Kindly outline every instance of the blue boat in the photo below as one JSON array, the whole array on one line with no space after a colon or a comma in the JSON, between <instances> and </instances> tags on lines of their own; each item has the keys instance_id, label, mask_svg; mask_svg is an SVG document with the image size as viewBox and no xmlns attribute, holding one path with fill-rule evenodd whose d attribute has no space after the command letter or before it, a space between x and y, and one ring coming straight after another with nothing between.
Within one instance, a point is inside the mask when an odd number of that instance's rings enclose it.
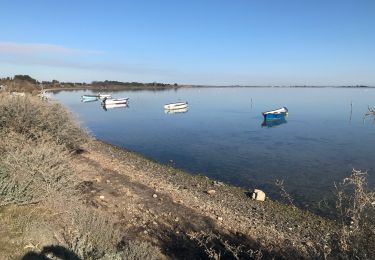
<instances>
[{"instance_id":1,"label":"blue boat","mask_svg":"<svg viewBox=\"0 0 375 260\"><path fill-rule=\"evenodd\" d=\"M288 109L285 107L284 107L270 111L262 112L263 117L264 115L264 120L278 120L283 118L288 115Z\"/></svg>"},{"instance_id":2,"label":"blue boat","mask_svg":"<svg viewBox=\"0 0 375 260\"><path fill-rule=\"evenodd\" d=\"M81 96L81 100L82 102L86 102L97 101L98 100L98 96L92 95L83 95Z\"/></svg>"},{"instance_id":3,"label":"blue boat","mask_svg":"<svg viewBox=\"0 0 375 260\"><path fill-rule=\"evenodd\" d=\"M96 95L82 95L81 97L82 99L89 98L97 98L100 96Z\"/></svg>"},{"instance_id":4,"label":"blue boat","mask_svg":"<svg viewBox=\"0 0 375 260\"><path fill-rule=\"evenodd\" d=\"M284 124L288 123L287 122L285 115L284 117L278 119L268 120L263 120L262 124L261 125L262 128L269 128L277 126Z\"/></svg>"}]
</instances>

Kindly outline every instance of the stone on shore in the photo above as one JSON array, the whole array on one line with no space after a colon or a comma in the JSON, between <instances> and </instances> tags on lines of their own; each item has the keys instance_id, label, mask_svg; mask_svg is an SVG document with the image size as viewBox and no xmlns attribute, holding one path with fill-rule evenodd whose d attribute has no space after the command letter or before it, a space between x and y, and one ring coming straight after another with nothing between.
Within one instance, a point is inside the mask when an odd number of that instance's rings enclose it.
<instances>
[{"instance_id":1,"label":"stone on shore","mask_svg":"<svg viewBox=\"0 0 375 260\"><path fill-rule=\"evenodd\" d=\"M261 201L265 201L266 195L265 197L265 193L262 190L256 189L255 188L252 194L252 199L254 200Z\"/></svg>"},{"instance_id":2,"label":"stone on shore","mask_svg":"<svg viewBox=\"0 0 375 260\"><path fill-rule=\"evenodd\" d=\"M215 190L211 189L206 191L208 193L206 194L213 195L217 192Z\"/></svg>"}]
</instances>

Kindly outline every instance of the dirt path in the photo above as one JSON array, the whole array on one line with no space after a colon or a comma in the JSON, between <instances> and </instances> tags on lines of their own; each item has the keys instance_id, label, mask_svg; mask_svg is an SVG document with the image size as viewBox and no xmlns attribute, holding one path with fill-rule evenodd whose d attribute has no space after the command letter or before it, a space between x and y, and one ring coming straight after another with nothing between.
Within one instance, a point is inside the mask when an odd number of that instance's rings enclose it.
<instances>
[{"instance_id":1,"label":"dirt path","mask_svg":"<svg viewBox=\"0 0 375 260\"><path fill-rule=\"evenodd\" d=\"M264 255L269 255L305 257L317 254L316 241L324 235L327 224L317 217L309 213L293 209L271 201L261 202L253 201L240 189L214 182L204 177L191 176L171 167L162 165L145 159L140 156L98 141L94 141L85 146L85 152L73 160L82 181L81 188L85 194L88 203L105 211L120 219L125 238L148 240L160 246L167 255L188 259L198 258L202 253L194 242L186 234L196 231L212 232L219 235L225 240L244 245L249 248L261 249ZM216 191L214 195L207 194L208 188Z\"/></svg>"}]
</instances>

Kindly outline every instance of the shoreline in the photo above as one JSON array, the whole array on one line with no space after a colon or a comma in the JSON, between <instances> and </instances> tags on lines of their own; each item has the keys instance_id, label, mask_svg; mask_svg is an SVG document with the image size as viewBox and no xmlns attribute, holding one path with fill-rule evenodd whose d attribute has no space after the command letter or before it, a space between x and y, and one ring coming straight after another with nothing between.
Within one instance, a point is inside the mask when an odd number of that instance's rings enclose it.
<instances>
[{"instance_id":1,"label":"shoreline","mask_svg":"<svg viewBox=\"0 0 375 260\"><path fill-rule=\"evenodd\" d=\"M133 184L141 185L145 190L149 190L146 196L142 195L143 210L154 212L160 211L158 207L170 212L159 212L158 216L146 217L148 222L162 221L172 227L174 231L181 235L202 230L212 230L225 234L239 234L247 243L251 240L256 242L262 251L267 251L287 256L289 253L283 252L286 240L291 242L297 251L302 253L301 257L308 257L310 250L316 251L315 244L310 241L318 241L334 228L334 222L311 213L279 202L268 199L264 202L252 200L243 188L221 184L205 176L193 175L179 169L150 160L138 154L99 140L94 140L85 149L82 156L86 158L96 158L95 163L101 165L100 158L110 158L103 168L116 172L112 177L125 174ZM203 218L210 225L204 224L199 228L189 230L191 215L198 219ZM97 181L93 175L84 180L93 182L92 188L104 191L101 180ZM145 239L144 234L159 233L152 223L139 233ZM119 170L120 165L130 167L132 173L125 173ZM117 184L121 187L126 186L130 188L125 182ZM207 190L216 190L213 195L208 194ZM111 178L107 178L106 183L113 183ZM101 204L102 201L91 197L97 203ZM110 191L107 191L104 196L110 196ZM153 205L153 200L158 205ZM177 213L181 210L184 214ZM152 196L156 194L156 199ZM108 208L108 203L104 204ZM109 197L108 201L113 199Z\"/></svg>"},{"instance_id":2,"label":"shoreline","mask_svg":"<svg viewBox=\"0 0 375 260\"><path fill-rule=\"evenodd\" d=\"M375 89L375 86L216 86L194 85L178 85L180 86L160 87L140 87L136 86L132 87L95 87L97 86L90 87L84 86L86 87L61 87L41 89L45 92L70 91L107 91L143 91L147 90L152 91L160 91L169 90L176 89L174 90L180 89L203 88L210 88L208 89L215 88L264 88L287 89L293 88L304 89L319 89L323 88L334 89Z\"/></svg>"}]
</instances>

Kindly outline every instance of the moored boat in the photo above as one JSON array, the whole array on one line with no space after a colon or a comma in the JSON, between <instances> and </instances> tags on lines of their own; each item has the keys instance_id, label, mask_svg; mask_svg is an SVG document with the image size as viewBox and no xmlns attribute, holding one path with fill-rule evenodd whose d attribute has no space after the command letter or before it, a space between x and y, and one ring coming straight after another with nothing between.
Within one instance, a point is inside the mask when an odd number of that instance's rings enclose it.
<instances>
[{"instance_id":1,"label":"moored boat","mask_svg":"<svg viewBox=\"0 0 375 260\"><path fill-rule=\"evenodd\" d=\"M117 99L107 98L105 97L102 102L103 105L107 105L122 104L127 104L129 98L115 98Z\"/></svg>"},{"instance_id":2,"label":"moored boat","mask_svg":"<svg viewBox=\"0 0 375 260\"><path fill-rule=\"evenodd\" d=\"M85 95L81 96L81 101L84 102L89 102L98 100L98 97L93 95Z\"/></svg>"},{"instance_id":3,"label":"moored boat","mask_svg":"<svg viewBox=\"0 0 375 260\"><path fill-rule=\"evenodd\" d=\"M188 107L188 103L186 102L175 102L177 103L172 103L164 105L164 109L166 110L170 110L185 109Z\"/></svg>"},{"instance_id":4,"label":"moored boat","mask_svg":"<svg viewBox=\"0 0 375 260\"><path fill-rule=\"evenodd\" d=\"M98 95L82 95L81 97L82 99L89 98L98 98Z\"/></svg>"},{"instance_id":5,"label":"moored boat","mask_svg":"<svg viewBox=\"0 0 375 260\"><path fill-rule=\"evenodd\" d=\"M98 100L97 98L85 98L81 99L81 102L86 103L90 102L94 102Z\"/></svg>"},{"instance_id":6,"label":"moored boat","mask_svg":"<svg viewBox=\"0 0 375 260\"><path fill-rule=\"evenodd\" d=\"M103 94L99 93L98 96L99 99L109 98L108 99L112 98L112 95L110 94Z\"/></svg>"},{"instance_id":7,"label":"moored boat","mask_svg":"<svg viewBox=\"0 0 375 260\"><path fill-rule=\"evenodd\" d=\"M103 105L103 108L106 112L108 109L123 108L127 108L128 106L128 104L126 103L122 103L124 104L113 104Z\"/></svg>"},{"instance_id":8,"label":"moored boat","mask_svg":"<svg viewBox=\"0 0 375 260\"><path fill-rule=\"evenodd\" d=\"M278 119L283 118L288 115L288 109L286 107L282 107L274 110L263 112L262 111L262 116L263 114L265 120L267 120Z\"/></svg>"}]
</instances>

